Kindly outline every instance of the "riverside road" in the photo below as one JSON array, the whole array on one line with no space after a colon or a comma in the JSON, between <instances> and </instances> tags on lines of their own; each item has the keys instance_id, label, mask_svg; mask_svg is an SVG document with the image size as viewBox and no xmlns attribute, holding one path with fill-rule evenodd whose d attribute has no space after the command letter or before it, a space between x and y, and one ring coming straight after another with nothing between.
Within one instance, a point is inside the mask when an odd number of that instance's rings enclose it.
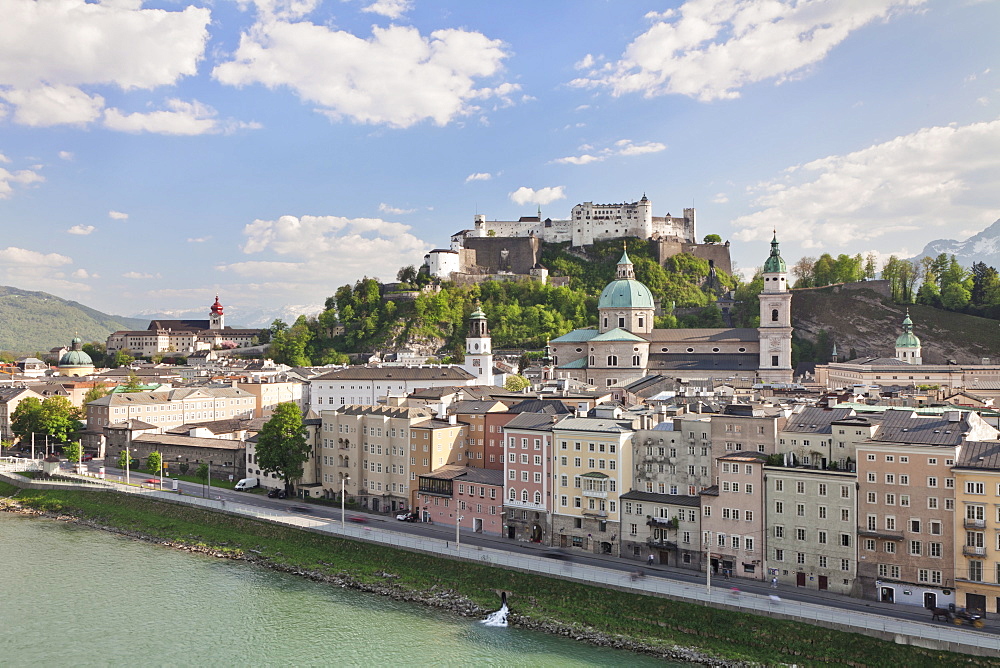
<instances>
[{"instance_id":1,"label":"riverside road","mask_svg":"<svg viewBox=\"0 0 1000 668\"><path fill-rule=\"evenodd\" d=\"M180 481L180 494L168 491L174 481L164 477L164 491L159 493L157 484L145 484L143 491L133 485L152 479L147 473L131 474L132 487L114 485L119 489L229 512L248 515L321 532L422 551L624 589L644 591L735 608L768 615L857 626L859 630L872 629L982 648L995 656L1000 654L1000 621L988 617L985 628L976 630L931 621L928 609L862 600L829 593L784 586L774 590L769 584L735 577L729 580L713 576L710 594L706 588L705 575L682 569L581 552L568 552L566 561L549 558L553 548L462 530L460 547L456 553L454 526L400 522L393 517L347 509L347 525L342 529L340 508L322 503L309 503L300 499L272 499L261 493L241 492ZM125 479L124 471L107 468L108 480ZM629 575L641 567L647 576L634 582ZM738 587L741 593L733 597L729 588ZM364 524L350 521L351 517L364 518Z\"/></svg>"}]
</instances>

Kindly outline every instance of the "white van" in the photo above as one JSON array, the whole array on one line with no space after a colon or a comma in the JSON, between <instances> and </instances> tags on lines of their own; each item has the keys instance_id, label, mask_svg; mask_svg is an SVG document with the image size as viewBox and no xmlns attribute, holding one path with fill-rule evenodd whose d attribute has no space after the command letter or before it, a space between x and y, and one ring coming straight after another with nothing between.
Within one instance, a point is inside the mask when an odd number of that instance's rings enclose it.
<instances>
[{"instance_id":1,"label":"white van","mask_svg":"<svg viewBox=\"0 0 1000 668\"><path fill-rule=\"evenodd\" d=\"M246 478L238 481L234 489L238 491L245 491L259 486L259 478Z\"/></svg>"}]
</instances>

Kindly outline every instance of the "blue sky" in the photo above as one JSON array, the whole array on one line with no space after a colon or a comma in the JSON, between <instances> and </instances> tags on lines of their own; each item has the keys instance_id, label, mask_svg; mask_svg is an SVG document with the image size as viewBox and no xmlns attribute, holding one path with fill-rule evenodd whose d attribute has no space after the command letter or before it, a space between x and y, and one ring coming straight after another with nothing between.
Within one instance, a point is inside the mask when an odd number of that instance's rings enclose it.
<instances>
[{"instance_id":1,"label":"blue sky","mask_svg":"<svg viewBox=\"0 0 1000 668\"><path fill-rule=\"evenodd\" d=\"M273 312L315 309L340 285L366 275L389 280L480 214L502 220L535 213L563 219L577 202L632 202L647 193L657 216L696 206L699 237L714 232L731 241L736 264L750 270L765 259L772 229L777 229L787 261L824 252L914 255L933 238L967 238L1000 217L1000 50L995 43L1000 7L994 0L768 0L457 2L414 0L103 0L0 0L0 284L49 292L118 314L205 310L218 291L232 323Z\"/></svg>"}]
</instances>

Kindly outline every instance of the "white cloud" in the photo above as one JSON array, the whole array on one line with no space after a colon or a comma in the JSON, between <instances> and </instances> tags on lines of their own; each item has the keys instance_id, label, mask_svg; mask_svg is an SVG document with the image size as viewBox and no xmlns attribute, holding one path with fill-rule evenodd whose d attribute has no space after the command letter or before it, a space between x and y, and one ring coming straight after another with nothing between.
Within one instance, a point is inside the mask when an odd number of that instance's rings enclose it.
<instances>
[{"instance_id":1,"label":"white cloud","mask_svg":"<svg viewBox=\"0 0 1000 668\"><path fill-rule=\"evenodd\" d=\"M109 218L116 220L126 220L130 217L128 213L121 212L114 210L110 210L108 213Z\"/></svg>"},{"instance_id":2,"label":"white cloud","mask_svg":"<svg viewBox=\"0 0 1000 668\"><path fill-rule=\"evenodd\" d=\"M350 282L367 275L387 280L394 278L399 267L411 264L420 265L424 254L433 246L412 234L408 225L369 218L347 218L335 216L283 216L276 220L256 220L244 227L245 243L242 250L247 254L272 254L274 258L219 265L218 270L233 273L250 281L265 281L248 285L247 289L256 294L276 294L282 285L298 285L298 293L319 301L331 294L334 285ZM374 257L380 259L376 264L370 260Z\"/></svg>"},{"instance_id":3,"label":"white cloud","mask_svg":"<svg viewBox=\"0 0 1000 668\"><path fill-rule=\"evenodd\" d=\"M385 203L380 203L378 209L381 213L387 213L393 215L403 215L407 214L412 213L417 210L415 208L407 209L399 208L391 206Z\"/></svg>"},{"instance_id":4,"label":"white cloud","mask_svg":"<svg viewBox=\"0 0 1000 668\"><path fill-rule=\"evenodd\" d=\"M515 203L521 205L532 203L539 205L545 205L557 200L563 199L566 197L564 193L564 186L547 187L536 190L523 186L513 192L509 193L509 198Z\"/></svg>"},{"instance_id":5,"label":"white cloud","mask_svg":"<svg viewBox=\"0 0 1000 668\"><path fill-rule=\"evenodd\" d=\"M615 156L632 156L660 152L667 149L667 145L657 142L646 142L637 144L627 139L617 141L611 146L594 153L586 153L575 156L569 156L552 160L551 163L558 164L584 165L596 162L600 162ZM580 146L580 150L593 150L591 145Z\"/></svg>"},{"instance_id":6,"label":"white cloud","mask_svg":"<svg viewBox=\"0 0 1000 668\"><path fill-rule=\"evenodd\" d=\"M130 279L149 279L158 278L159 274L155 275L148 273L132 271L121 274L122 277Z\"/></svg>"},{"instance_id":7,"label":"white cloud","mask_svg":"<svg viewBox=\"0 0 1000 668\"><path fill-rule=\"evenodd\" d=\"M99 274L88 272L86 269L80 268L71 273L72 277L79 279L94 279L101 278Z\"/></svg>"},{"instance_id":8,"label":"white cloud","mask_svg":"<svg viewBox=\"0 0 1000 668\"><path fill-rule=\"evenodd\" d=\"M45 181L43 176L32 170L24 170L10 171L4 168L0 168L0 199L8 199L13 193L13 185L27 186ZM9 162L7 159L0 162Z\"/></svg>"},{"instance_id":9,"label":"white cloud","mask_svg":"<svg viewBox=\"0 0 1000 668\"><path fill-rule=\"evenodd\" d=\"M77 235L88 235L92 233L96 228L95 226L78 224L73 226L66 231L70 234Z\"/></svg>"},{"instance_id":10,"label":"white cloud","mask_svg":"<svg viewBox=\"0 0 1000 668\"><path fill-rule=\"evenodd\" d=\"M479 110L475 103L485 97L498 97L502 100L515 89L501 84L495 88L477 88L477 80L498 75L504 58L508 55L501 42L478 33L455 29L438 30L425 37L416 28L400 26L374 27L371 38L364 39L348 32L306 22L267 21L258 23L242 35L233 59L214 68L213 77L225 84L236 86L262 84L270 88L289 86L303 101L318 105L318 111L335 120L345 117L360 123L381 124L404 128L429 119L439 126Z\"/></svg>"},{"instance_id":11,"label":"white cloud","mask_svg":"<svg viewBox=\"0 0 1000 668\"><path fill-rule=\"evenodd\" d=\"M15 109L13 120L19 124L36 127L43 127L62 124L73 124L84 125L93 121L100 116L104 103L104 98L99 95L89 96L77 87L65 85L56 85L31 88L0 90L0 97L13 105Z\"/></svg>"},{"instance_id":12,"label":"white cloud","mask_svg":"<svg viewBox=\"0 0 1000 668\"><path fill-rule=\"evenodd\" d=\"M362 12L376 13L392 19L397 19L412 8L412 2L409 0L375 0L377 1L363 8Z\"/></svg>"},{"instance_id":13,"label":"white cloud","mask_svg":"<svg viewBox=\"0 0 1000 668\"><path fill-rule=\"evenodd\" d=\"M199 237L187 238L187 243L204 243L211 240L212 236L205 236L203 237Z\"/></svg>"},{"instance_id":14,"label":"white cloud","mask_svg":"<svg viewBox=\"0 0 1000 668\"><path fill-rule=\"evenodd\" d=\"M72 161L75 157L73 153L68 151L58 151L58 157L63 160L68 161Z\"/></svg>"},{"instance_id":15,"label":"white cloud","mask_svg":"<svg viewBox=\"0 0 1000 668\"><path fill-rule=\"evenodd\" d=\"M89 123L99 118L104 102L102 96L84 92L84 86L112 85L126 91L175 84L181 77L195 75L208 38L209 9L190 6L180 11L141 8L141 2L125 0L90 2L83 0L64 0L45 2L30 0L5 0L3 8L4 36L0 41L0 95L15 107L14 122L37 126Z\"/></svg>"},{"instance_id":16,"label":"white cloud","mask_svg":"<svg viewBox=\"0 0 1000 668\"><path fill-rule=\"evenodd\" d=\"M490 181L494 176L490 173L473 173L466 177L465 183L476 181Z\"/></svg>"},{"instance_id":17,"label":"white cloud","mask_svg":"<svg viewBox=\"0 0 1000 668\"><path fill-rule=\"evenodd\" d=\"M994 186L1000 179L1000 120L960 126L930 127L849 154L830 156L789 168L783 176L756 185L750 192L759 196L753 203L762 210L735 219L732 224L740 230L735 236L742 241L769 239L772 229L778 229L780 239L800 242L803 248L841 248L853 242L871 240L905 232L909 243L918 246L952 231L956 223L987 225L1000 216Z\"/></svg>"},{"instance_id":18,"label":"white cloud","mask_svg":"<svg viewBox=\"0 0 1000 668\"><path fill-rule=\"evenodd\" d=\"M34 251L11 246L4 249L0 249L0 264L7 265L23 266L47 268L57 267L72 263L72 259L66 256L55 253L44 254Z\"/></svg>"},{"instance_id":19,"label":"white cloud","mask_svg":"<svg viewBox=\"0 0 1000 668\"><path fill-rule=\"evenodd\" d=\"M104 125L110 129L133 133L148 132L162 134L191 136L219 132L219 126L214 109L197 101L187 102L177 99L170 99L165 103L170 110L126 114L115 108L108 108L105 113Z\"/></svg>"},{"instance_id":20,"label":"white cloud","mask_svg":"<svg viewBox=\"0 0 1000 668\"><path fill-rule=\"evenodd\" d=\"M724 204L729 202L729 197L724 193L719 192L713 197L712 202L718 204Z\"/></svg>"},{"instance_id":21,"label":"white cloud","mask_svg":"<svg viewBox=\"0 0 1000 668\"><path fill-rule=\"evenodd\" d=\"M590 71L570 84L579 87L607 87L616 95L639 92L648 97L667 94L681 94L705 101L738 97L740 88L755 82L771 80L781 83L822 59L853 32L877 20L886 20L908 8L923 4L926 0L869 0L850 2L839 0L688 0L679 9L646 16L658 21L632 42L618 61L598 66L589 54L577 66Z\"/></svg>"}]
</instances>

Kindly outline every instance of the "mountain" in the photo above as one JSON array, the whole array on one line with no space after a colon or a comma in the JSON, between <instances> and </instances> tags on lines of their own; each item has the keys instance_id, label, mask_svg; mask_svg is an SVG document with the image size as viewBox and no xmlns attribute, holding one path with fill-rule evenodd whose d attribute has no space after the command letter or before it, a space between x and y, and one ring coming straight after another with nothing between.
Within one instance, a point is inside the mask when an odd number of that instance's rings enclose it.
<instances>
[{"instance_id":1,"label":"mountain","mask_svg":"<svg viewBox=\"0 0 1000 668\"><path fill-rule=\"evenodd\" d=\"M984 230L964 241L950 240L945 239L932 241L926 245L923 251L913 259L918 260L925 256L936 257L942 253L955 256L959 264L967 268L978 261L995 268L1000 268L1000 218L991 225Z\"/></svg>"},{"instance_id":2,"label":"mountain","mask_svg":"<svg viewBox=\"0 0 1000 668\"><path fill-rule=\"evenodd\" d=\"M74 336L79 336L85 342L98 341L103 343L111 332L126 329L146 329L148 321L103 313L74 301L66 300L44 292L33 292L7 286L0 286L0 322L3 326L0 330L0 349L19 353L30 354L47 351L54 347L68 346Z\"/></svg>"}]
</instances>

